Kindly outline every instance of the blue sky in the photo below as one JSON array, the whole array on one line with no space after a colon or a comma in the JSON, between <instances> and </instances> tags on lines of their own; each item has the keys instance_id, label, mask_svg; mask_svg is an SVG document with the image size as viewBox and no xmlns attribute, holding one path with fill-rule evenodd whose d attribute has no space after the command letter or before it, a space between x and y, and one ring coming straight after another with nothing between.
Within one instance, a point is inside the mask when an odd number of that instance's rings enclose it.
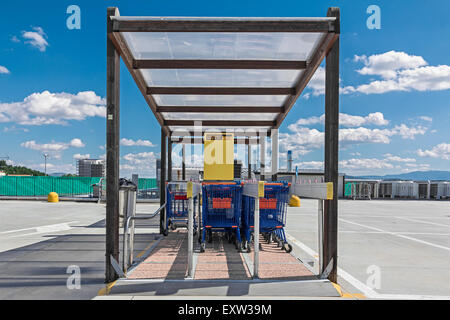
<instances>
[{"instance_id":1,"label":"blue sky","mask_svg":"<svg viewBox=\"0 0 450 320\"><path fill-rule=\"evenodd\" d=\"M121 15L183 16L325 16L328 6L339 6L341 10L341 137L340 170L348 174L382 174L422 170L450 170L450 55L450 44L447 40L450 24L447 18L450 2L443 0L430 3L423 1L282 1L102 1L16 1L2 3L0 18L0 157L9 156L12 163L43 170L43 153L50 153L48 172L75 172L75 158L88 155L93 158L104 156L105 130L104 112L106 49L106 7L118 5ZM125 67L121 66L121 138L125 139L121 148L122 176L136 171L142 176L154 176L154 160L159 154L160 128ZM323 160L323 125L320 117L324 111L323 76L321 69L293 108L280 129L281 167L285 166L284 154L287 149L293 149L296 164L301 168L320 168ZM81 10L81 30L69 30L66 26L67 6L77 4ZM366 25L368 5L377 4L381 10L381 30L369 30Z\"/></svg>"}]
</instances>

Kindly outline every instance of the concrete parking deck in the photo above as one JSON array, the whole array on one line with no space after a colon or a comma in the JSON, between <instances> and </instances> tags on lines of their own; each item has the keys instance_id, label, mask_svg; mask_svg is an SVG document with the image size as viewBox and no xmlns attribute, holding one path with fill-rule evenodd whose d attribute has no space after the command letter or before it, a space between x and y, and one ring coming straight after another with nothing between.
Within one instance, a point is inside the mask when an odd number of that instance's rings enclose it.
<instances>
[{"instance_id":1,"label":"concrete parking deck","mask_svg":"<svg viewBox=\"0 0 450 320\"><path fill-rule=\"evenodd\" d=\"M354 294L361 293L368 298L399 299L420 299L427 298L450 299L450 201L381 200L363 201L339 200L339 283L345 292ZM104 282L104 226L105 204L64 202L51 204L38 201L0 201L0 299L92 299L100 293L106 293ZM226 283L222 280L165 280L161 278L151 283L141 279L116 282L109 295L100 298L173 299L203 299L212 292L228 299L265 299L276 293L279 281L236 280ZM301 259L307 267L317 272L317 200L302 200L302 208L288 208L287 225L288 239L294 247L293 254ZM152 221L138 221L134 257L143 259L158 235L159 216ZM298 292L309 292L315 299L332 292L328 285L315 281L295 281L283 280L285 287L295 288ZM79 265L81 274L81 289L69 289L66 284L71 274L66 272L71 265ZM150 213L156 211L157 205L138 204L137 209L138 214ZM373 270L379 270L379 287L372 287ZM288 299L281 291L275 298ZM287 257L286 253L274 248L274 252ZM289 298L308 298L296 295ZM264 267L264 263L260 263L260 272ZM247 256L251 261L252 253Z\"/></svg>"}]
</instances>

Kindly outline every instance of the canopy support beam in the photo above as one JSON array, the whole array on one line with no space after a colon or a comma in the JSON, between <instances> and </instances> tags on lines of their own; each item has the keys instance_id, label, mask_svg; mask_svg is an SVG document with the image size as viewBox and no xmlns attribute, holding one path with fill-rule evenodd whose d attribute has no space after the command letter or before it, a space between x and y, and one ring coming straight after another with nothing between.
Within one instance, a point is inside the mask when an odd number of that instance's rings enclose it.
<instances>
[{"instance_id":1,"label":"canopy support beam","mask_svg":"<svg viewBox=\"0 0 450 320\"><path fill-rule=\"evenodd\" d=\"M324 205L323 232L324 239L323 244L323 256L324 260L322 266L325 267L331 264L332 266L328 278L332 282L337 282L337 262L338 220L338 169L339 123L339 37L338 35L326 57L325 103L325 144L324 171L325 182L333 182L333 200L325 200ZM339 8L330 8L326 16L331 16L336 17L338 26L339 26L340 14ZM339 27L335 32L339 33ZM320 270L321 274L325 270Z\"/></svg>"},{"instance_id":2,"label":"canopy support beam","mask_svg":"<svg viewBox=\"0 0 450 320\"><path fill-rule=\"evenodd\" d=\"M106 201L106 250L105 254L106 258L105 282L109 283L117 279L118 275L113 266L113 259L119 262L119 161L120 115L120 56L110 38L111 37L107 37L107 83L106 106L107 110L106 123L106 192L107 196ZM112 31L112 21L109 17L119 15L118 8L107 8L107 32L109 36Z\"/></svg>"}]
</instances>

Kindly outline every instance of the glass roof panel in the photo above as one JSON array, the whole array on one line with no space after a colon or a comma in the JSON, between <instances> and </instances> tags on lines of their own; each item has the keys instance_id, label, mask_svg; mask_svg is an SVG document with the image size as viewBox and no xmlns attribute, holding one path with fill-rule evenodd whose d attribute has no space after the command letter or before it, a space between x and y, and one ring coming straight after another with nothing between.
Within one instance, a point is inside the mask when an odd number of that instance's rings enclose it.
<instances>
[{"instance_id":1,"label":"glass roof panel","mask_svg":"<svg viewBox=\"0 0 450 320\"><path fill-rule=\"evenodd\" d=\"M251 113L194 113L172 112L163 112L162 114L165 120L202 120L200 121L208 120L250 120L248 121L254 120L257 116L257 120L268 121L273 121L279 113L257 113L259 114Z\"/></svg>"},{"instance_id":2,"label":"glass roof panel","mask_svg":"<svg viewBox=\"0 0 450 320\"><path fill-rule=\"evenodd\" d=\"M174 87L178 86L185 87L292 87L299 76L303 71L295 70L247 70L225 69L143 69L141 71L148 86L153 86Z\"/></svg>"},{"instance_id":3,"label":"glass roof panel","mask_svg":"<svg viewBox=\"0 0 450 320\"><path fill-rule=\"evenodd\" d=\"M186 32L123 32L124 37L135 59L223 59L290 60L307 60L322 34L318 33L242 33Z\"/></svg>"},{"instance_id":4,"label":"glass roof panel","mask_svg":"<svg viewBox=\"0 0 450 320\"><path fill-rule=\"evenodd\" d=\"M287 97L286 95L152 95L159 106L281 106Z\"/></svg>"},{"instance_id":5,"label":"glass roof panel","mask_svg":"<svg viewBox=\"0 0 450 320\"><path fill-rule=\"evenodd\" d=\"M259 132L259 130L269 130L272 128L269 126L247 127L239 126L234 126L230 127L230 126L225 127L211 126L202 126L201 128L204 133L204 131L211 132L231 132L234 130L240 130L237 132L241 135L245 135L245 132ZM172 134L175 136L178 134L189 132L195 132L195 130L199 131L199 128L192 126L169 126L169 130L174 133Z\"/></svg>"}]
</instances>

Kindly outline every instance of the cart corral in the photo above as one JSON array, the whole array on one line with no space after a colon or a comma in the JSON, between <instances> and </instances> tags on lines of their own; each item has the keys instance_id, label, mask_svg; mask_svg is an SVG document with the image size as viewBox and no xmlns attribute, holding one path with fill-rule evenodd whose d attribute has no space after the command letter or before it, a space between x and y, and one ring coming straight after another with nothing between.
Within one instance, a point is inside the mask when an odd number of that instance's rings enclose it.
<instances>
[{"instance_id":1,"label":"cart corral","mask_svg":"<svg viewBox=\"0 0 450 320\"><path fill-rule=\"evenodd\" d=\"M268 280L278 290L284 286L305 287L307 280L316 287L309 295L327 295L337 281L337 213L339 102L339 49L340 17L339 8L330 8L324 18L187 18L165 17L121 17L117 8L107 8L107 163L106 270L105 281L140 279L170 281L172 287L200 286L213 293L218 280L259 282ZM123 61L161 127L160 230L161 237L151 247L139 263L124 257L127 273L120 269L119 226L119 188L120 58ZM278 129L324 59L326 61L324 182L290 183L278 180ZM284 233L288 200L291 195L318 200L319 273L315 274L296 256ZM174 143L191 144L200 148L204 145L205 181L172 181L172 148ZM245 144L249 147L248 158L253 145L259 146L260 180L250 180L234 181L233 158L229 150L235 144ZM271 169L266 166L266 139L270 137ZM235 261L224 278L221 260ZM215 163L206 162L209 156L214 158ZM251 46L256 39L261 46ZM213 149L210 155L207 149L210 145ZM308 297L308 292L297 293Z\"/></svg>"}]
</instances>

